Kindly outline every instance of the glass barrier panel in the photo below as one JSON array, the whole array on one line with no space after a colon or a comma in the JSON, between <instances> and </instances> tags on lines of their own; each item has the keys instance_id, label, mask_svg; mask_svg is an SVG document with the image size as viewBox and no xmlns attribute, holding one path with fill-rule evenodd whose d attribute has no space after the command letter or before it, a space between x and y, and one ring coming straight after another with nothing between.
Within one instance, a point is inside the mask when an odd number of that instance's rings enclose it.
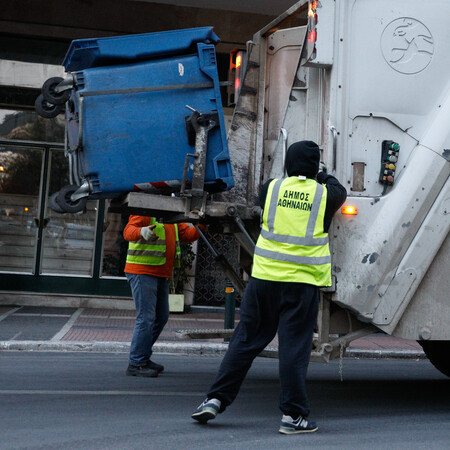
<instances>
[{"instance_id":1,"label":"glass barrier panel","mask_svg":"<svg viewBox=\"0 0 450 450\"><path fill-rule=\"evenodd\" d=\"M32 274L35 266L35 253L39 220L39 202L40 182L42 170L44 150L39 148L28 148L0 146L0 271L25 273Z\"/></svg>"},{"instance_id":2,"label":"glass barrier panel","mask_svg":"<svg viewBox=\"0 0 450 450\"><path fill-rule=\"evenodd\" d=\"M63 151L51 148L50 153L49 187L47 193L42 244L41 267L41 274L51 275L92 276L95 244L95 231L98 201L88 201L85 211L73 214L55 212L50 206L50 196L69 183L68 176L68 163Z\"/></svg>"}]
</instances>

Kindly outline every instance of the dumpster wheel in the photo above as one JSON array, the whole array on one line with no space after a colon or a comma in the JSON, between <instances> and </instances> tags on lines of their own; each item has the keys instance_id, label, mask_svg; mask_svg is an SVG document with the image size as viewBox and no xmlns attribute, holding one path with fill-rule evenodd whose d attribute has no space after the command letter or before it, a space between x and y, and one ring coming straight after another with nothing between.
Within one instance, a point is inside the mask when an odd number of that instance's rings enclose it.
<instances>
[{"instance_id":1,"label":"dumpster wheel","mask_svg":"<svg viewBox=\"0 0 450 450\"><path fill-rule=\"evenodd\" d=\"M55 117L62 112L64 106L60 105L56 105L48 102L41 93L37 98L35 102L35 109L38 115L45 118L49 119Z\"/></svg>"},{"instance_id":2,"label":"dumpster wheel","mask_svg":"<svg viewBox=\"0 0 450 450\"><path fill-rule=\"evenodd\" d=\"M87 197L84 197L78 200L74 201L71 200L71 195L80 187L76 185L67 185L60 190L55 198L56 202L61 209L65 212L70 213L76 213L81 211L85 209L87 201Z\"/></svg>"},{"instance_id":3,"label":"dumpster wheel","mask_svg":"<svg viewBox=\"0 0 450 450\"><path fill-rule=\"evenodd\" d=\"M69 99L71 91L66 89L60 92L56 92L55 89L64 79L61 77L51 77L45 81L42 87L42 94L45 100L50 103L56 105L61 105L65 103Z\"/></svg>"},{"instance_id":4,"label":"dumpster wheel","mask_svg":"<svg viewBox=\"0 0 450 450\"><path fill-rule=\"evenodd\" d=\"M58 192L56 192L49 197L49 202L48 200L49 206L54 212L61 213L65 213L66 211L61 208L57 202L56 199Z\"/></svg>"}]
</instances>

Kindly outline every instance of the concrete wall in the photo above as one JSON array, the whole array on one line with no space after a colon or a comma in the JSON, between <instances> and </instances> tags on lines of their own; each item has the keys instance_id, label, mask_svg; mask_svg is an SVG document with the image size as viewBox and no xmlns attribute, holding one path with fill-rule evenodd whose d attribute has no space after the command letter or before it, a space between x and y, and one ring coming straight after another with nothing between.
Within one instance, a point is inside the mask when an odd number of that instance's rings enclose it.
<instances>
[{"instance_id":1,"label":"concrete wall","mask_svg":"<svg viewBox=\"0 0 450 450\"><path fill-rule=\"evenodd\" d=\"M204 26L213 26L223 43L217 48L217 52L227 52L251 39L254 33L274 18L267 15L242 13L230 11L196 8L135 1L116 0L15 0L2 2L0 17L0 35L41 40L62 41L69 42L73 39L159 31Z\"/></svg>"},{"instance_id":2,"label":"concrete wall","mask_svg":"<svg viewBox=\"0 0 450 450\"><path fill-rule=\"evenodd\" d=\"M48 78L56 76L63 77L64 75L64 68L61 66L22 62L20 61L0 60L0 85L2 86L23 87L33 89L40 89L42 85Z\"/></svg>"}]
</instances>

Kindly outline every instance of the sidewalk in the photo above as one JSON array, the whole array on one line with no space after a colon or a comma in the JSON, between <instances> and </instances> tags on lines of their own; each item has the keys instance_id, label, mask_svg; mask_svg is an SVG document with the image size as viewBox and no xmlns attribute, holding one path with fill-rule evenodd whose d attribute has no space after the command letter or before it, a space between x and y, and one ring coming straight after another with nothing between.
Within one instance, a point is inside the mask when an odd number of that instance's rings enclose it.
<instances>
[{"instance_id":1,"label":"sidewalk","mask_svg":"<svg viewBox=\"0 0 450 450\"><path fill-rule=\"evenodd\" d=\"M128 352L133 331L135 312L130 310L53 307L23 306L0 306L0 350L57 351ZM220 331L224 329L224 311L216 308L193 308L188 313L172 313L166 326L154 347L155 353L178 353L204 355L224 355L227 345L223 338L191 339L179 331L186 330L208 330L210 337L215 330ZM382 334L375 334L353 341L345 352L345 357L364 358L426 358L418 343L397 338ZM277 357L277 338L264 350L264 356ZM239 321L238 313L234 320Z\"/></svg>"}]
</instances>

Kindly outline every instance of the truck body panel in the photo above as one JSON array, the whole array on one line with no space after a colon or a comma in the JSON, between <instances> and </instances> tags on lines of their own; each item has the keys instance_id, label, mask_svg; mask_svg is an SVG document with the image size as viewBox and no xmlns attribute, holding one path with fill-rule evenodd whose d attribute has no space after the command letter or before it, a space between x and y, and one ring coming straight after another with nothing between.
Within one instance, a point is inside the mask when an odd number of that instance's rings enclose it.
<instances>
[{"instance_id":1,"label":"truck body panel","mask_svg":"<svg viewBox=\"0 0 450 450\"><path fill-rule=\"evenodd\" d=\"M269 178L283 177L284 155L289 144L302 139L314 139L323 150L322 163L349 189L347 203L358 208L358 216L336 215L330 232L336 287L330 298L334 303L354 312L358 319L390 334L410 339L449 340L449 277L438 277L442 267L448 267L449 253L441 250L448 247L449 217L449 156L450 82L447 76L450 59L450 31L442 17L450 17L450 3L437 1L433 7L418 1L389 2L352 0L336 3L331 0L323 0L317 4L317 43L314 58L308 41L311 25L256 34L249 49L247 73L243 84L259 82L256 93L241 92L229 135L230 159L241 162L240 153L250 148L246 178L235 179L242 191L250 190L247 201L254 199L259 187ZM400 144L393 185L381 184L380 175L383 140ZM285 88L291 78L292 68L299 61L290 92ZM313 2L297 2L298 11L305 10ZM332 26L322 26L322 16L326 25L333 16ZM301 61L296 56L301 46ZM305 41L296 41L303 33ZM447 319L437 316L444 311ZM282 63L286 70L281 70L277 65Z\"/></svg>"}]
</instances>

